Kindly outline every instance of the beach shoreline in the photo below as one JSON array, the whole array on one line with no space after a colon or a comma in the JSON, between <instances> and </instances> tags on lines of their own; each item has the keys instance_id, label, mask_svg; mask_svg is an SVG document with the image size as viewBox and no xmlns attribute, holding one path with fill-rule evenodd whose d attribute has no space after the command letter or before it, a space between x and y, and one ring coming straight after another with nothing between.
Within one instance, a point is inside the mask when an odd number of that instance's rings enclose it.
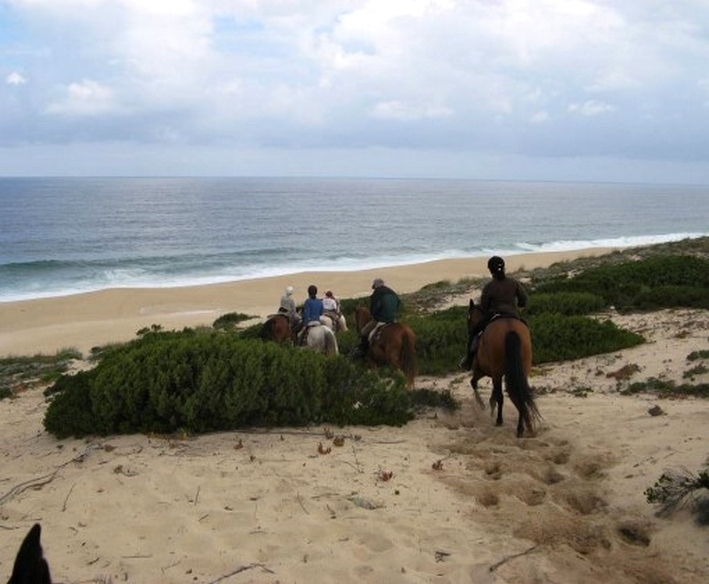
<instances>
[{"instance_id":1,"label":"beach shoreline","mask_svg":"<svg viewBox=\"0 0 709 584\"><path fill-rule=\"evenodd\" d=\"M373 277L381 277L400 294L415 292L426 285L445 280L455 282L466 277L487 277L486 257L473 257L437 260L425 263L357 271L327 272L310 272L206 285L165 288L116 288L64 296L0 303L0 356L18 356L38 354L52 354L71 347L86 355L93 347L132 340L140 329L158 324L165 330L180 330L186 327L210 326L220 315L236 312L263 319L277 310L280 297L286 286L294 285L296 302L301 303L305 298L308 284L317 284L321 296L329 288L340 298L367 297ZM519 254L506 257L508 274L521 269L539 268L581 257L593 257L609 253L613 248L590 248L570 251Z\"/></svg>"}]
</instances>

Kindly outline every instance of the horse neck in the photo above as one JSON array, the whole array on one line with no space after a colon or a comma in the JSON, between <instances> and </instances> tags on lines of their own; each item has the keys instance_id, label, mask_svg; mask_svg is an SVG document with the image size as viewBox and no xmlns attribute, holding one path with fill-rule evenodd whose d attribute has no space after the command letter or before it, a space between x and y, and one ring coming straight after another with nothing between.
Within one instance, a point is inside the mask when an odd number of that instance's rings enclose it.
<instances>
[{"instance_id":1,"label":"horse neck","mask_svg":"<svg viewBox=\"0 0 709 584\"><path fill-rule=\"evenodd\" d=\"M369 310L365 307L359 307L355 312L355 321L356 327L358 331L371 319L371 314Z\"/></svg>"},{"instance_id":2,"label":"horse neck","mask_svg":"<svg viewBox=\"0 0 709 584\"><path fill-rule=\"evenodd\" d=\"M469 328L472 329L484 318L484 316L481 310L477 308L474 308L469 317Z\"/></svg>"}]
</instances>

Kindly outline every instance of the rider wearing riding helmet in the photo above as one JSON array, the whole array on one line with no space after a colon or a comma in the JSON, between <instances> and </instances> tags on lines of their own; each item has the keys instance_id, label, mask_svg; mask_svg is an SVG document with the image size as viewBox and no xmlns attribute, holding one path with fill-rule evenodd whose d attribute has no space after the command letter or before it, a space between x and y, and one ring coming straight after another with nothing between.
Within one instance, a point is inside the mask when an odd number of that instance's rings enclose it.
<instances>
[{"instance_id":1,"label":"rider wearing riding helmet","mask_svg":"<svg viewBox=\"0 0 709 584\"><path fill-rule=\"evenodd\" d=\"M293 330L297 330L301 322L301 318L296 309L296 304L293 298L293 294L294 290L292 286L288 286L280 300L280 304L278 312L286 314L289 319L290 325Z\"/></svg>"},{"instance_id":2,"label":"rider wearing riding helmet","mask_svg":"<svg viewBox=\"0 0 709 584\"><path fill-rule=\"evenodd\" d=\"M483 289L480 302L480 306L485 316L469 333L468 348L466 355L458 365L467 371L472 365L477 347L477 342L479 335L495 315L518 316L518 310L525 309L528 299L528 294L520 282L505 275L505 261L499 256L492 256L488 261L487 266L493 278Z\"/></svg>"},{"instance_id":3,"label":"rider wearing riding helmet","mask_svg":"<svg viewBox=\"0 0 709 584\"><path fill-rule=\"evenodd\" d=\"M392 289L385 285L381 278L375 278L372 285L373 292L370 297L370 312L373 318L363 326L360 331L360 344L355 350L355 354L359 356L364 356L367 352L369 345L369 335L379 323L393 323L397 321L400 304L399 296Z\"/></svg>"}]
</instances>

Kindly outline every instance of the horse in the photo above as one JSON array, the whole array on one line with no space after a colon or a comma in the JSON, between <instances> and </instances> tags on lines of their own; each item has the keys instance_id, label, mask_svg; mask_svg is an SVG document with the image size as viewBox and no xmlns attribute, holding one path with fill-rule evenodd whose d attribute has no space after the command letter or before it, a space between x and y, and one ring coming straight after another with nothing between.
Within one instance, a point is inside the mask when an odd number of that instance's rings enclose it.
<instances>
[{"instance_id":1,"label":"horse","mask_svg":"<svg viewBox=\"0 0 709 584\"><path fill-rule=\"evenodd\" d=\"M44 556L40 541L41 535L41 528L40 524L34 524L23 540L16 557L8 584L51 584L51 578L48 564Z\"/></svg>"},{"instance_id":2,"label":"horse","mask_svg":"<svg viewBox=\"0 0 709 584\"><path fill-rule=\"evenodd\" d=\"M337 355L339 351L338 345L335 334L329 327L319 324L309 326L307 331L303 331L306 337L304 346L329 356Z\"/></svg>"},{"instance_id":3,"label":"horse","mask_svg":"<svg viewBox=\"0 0 709 584\"><path fill-rule=\"evenodd\" d=\"M320 318L321 323L329 328L337 334L341 331L345 333L348 329L345 317L343 314L338 315L332 312L325 312Z\"/></svg>"},{"instance_id":4,"label":"horse","mask_svg":"<svg viewBox=\"0 0 709 584\"><path fill-rule=\"evenodd\" d=\"M260 332L260 337L265 340L270 340L280 343L291 342L295 342L295 332L291 329L290 320L287 314L283 313L278 313L269 316L262 328Z\"/></svg>"},{"instance_id":5,"label":"horse","mask_svg":"<svg viewBox=\"0 0 709 584\"><path fill-rule=\"evenodd\" d=\"M366 357L370 366L383 365L390 365L403 373L407 381L407 387L412 388L416 372L415 333L408 325L401 323L390 323L374 329L369 339L369 346ZM363 306L355 308L355 323L357 331L360 335L362 329L372 318L369 309Z\"/></svg>"},{"instance_id":6,"label":"horse","mask_svg":"<svg viewBox=\"0 0 709 584\"><path fill-rule=\"evenodd\" d=\"M471 385L474 391L477 403L484 409L484 404L478 392L477 384L480 379L487 376L492 378L493 390L490 400L491 413L493 417L497 406L497 416L496 425L500 427L503 423L503 402L502 381L504 376L506 390L509 397L517 409L519 414L516 432L518 437L522 437L525 428L532 433L534 429L534 423L541 418L528 383L528 378L532 363L532 347L529 329L523 321L514 316L498 315L486 326L479 339L479 343L473 363ZM470 299L467 316L468 330L472 331L477 323L484 317L483 310Z\"/></svg>"}]
</instances>

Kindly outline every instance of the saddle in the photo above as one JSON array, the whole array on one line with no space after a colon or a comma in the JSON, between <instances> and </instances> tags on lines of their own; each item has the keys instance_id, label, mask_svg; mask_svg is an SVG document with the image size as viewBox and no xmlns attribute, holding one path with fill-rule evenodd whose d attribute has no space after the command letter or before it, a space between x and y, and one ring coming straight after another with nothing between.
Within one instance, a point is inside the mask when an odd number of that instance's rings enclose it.
<instances>
[{"instance_id":1,"label":"saddle","mask_svg":"<svg viewBox=\"0 0 709 584\"><path fill-rule=\"evenodd\" d=\"M528 327L528 323L518 315L513 313L507 313L495 312L490 318L475 335L472 340L471 345L471 349L473 352L477 350L480 340L487 327L496 320L503 318L512 318L521 322Z\"/></svg>"},{"instance_id":2,"label":"saddle","mask_svg":"<svg viewBox=\"0 0 709 584\"><path fill-rule=\"evenodd\" d=\"M325 311L322 316L326 316L331 319L333 330L333 332L337 333L338 332L339 324L339 315L334 311Z\"/></svg>"},{"instance_id":3,"label":"saddle","mask_svg":"<svg viewBox=\"0 0 709 584\"><path fill-rule=\"evenodd\" d=\"M395 323L376 322L378 323L376 325L370 333L368 337L369 342L379 341L382 333L383 329Z\"/></svg>"},{"instance_id":4,"label":"saddle","mask_svg":"<svg viewBox=\"0 0 709 584\"><path fill-rule=\"evenodd\" d=\"M302 330L300 334L299 343L302 346L306 345L308 335L310 328L320 326L324 326L318 321L310 321L304 325Z\"/></svg>"}]
</instances>

